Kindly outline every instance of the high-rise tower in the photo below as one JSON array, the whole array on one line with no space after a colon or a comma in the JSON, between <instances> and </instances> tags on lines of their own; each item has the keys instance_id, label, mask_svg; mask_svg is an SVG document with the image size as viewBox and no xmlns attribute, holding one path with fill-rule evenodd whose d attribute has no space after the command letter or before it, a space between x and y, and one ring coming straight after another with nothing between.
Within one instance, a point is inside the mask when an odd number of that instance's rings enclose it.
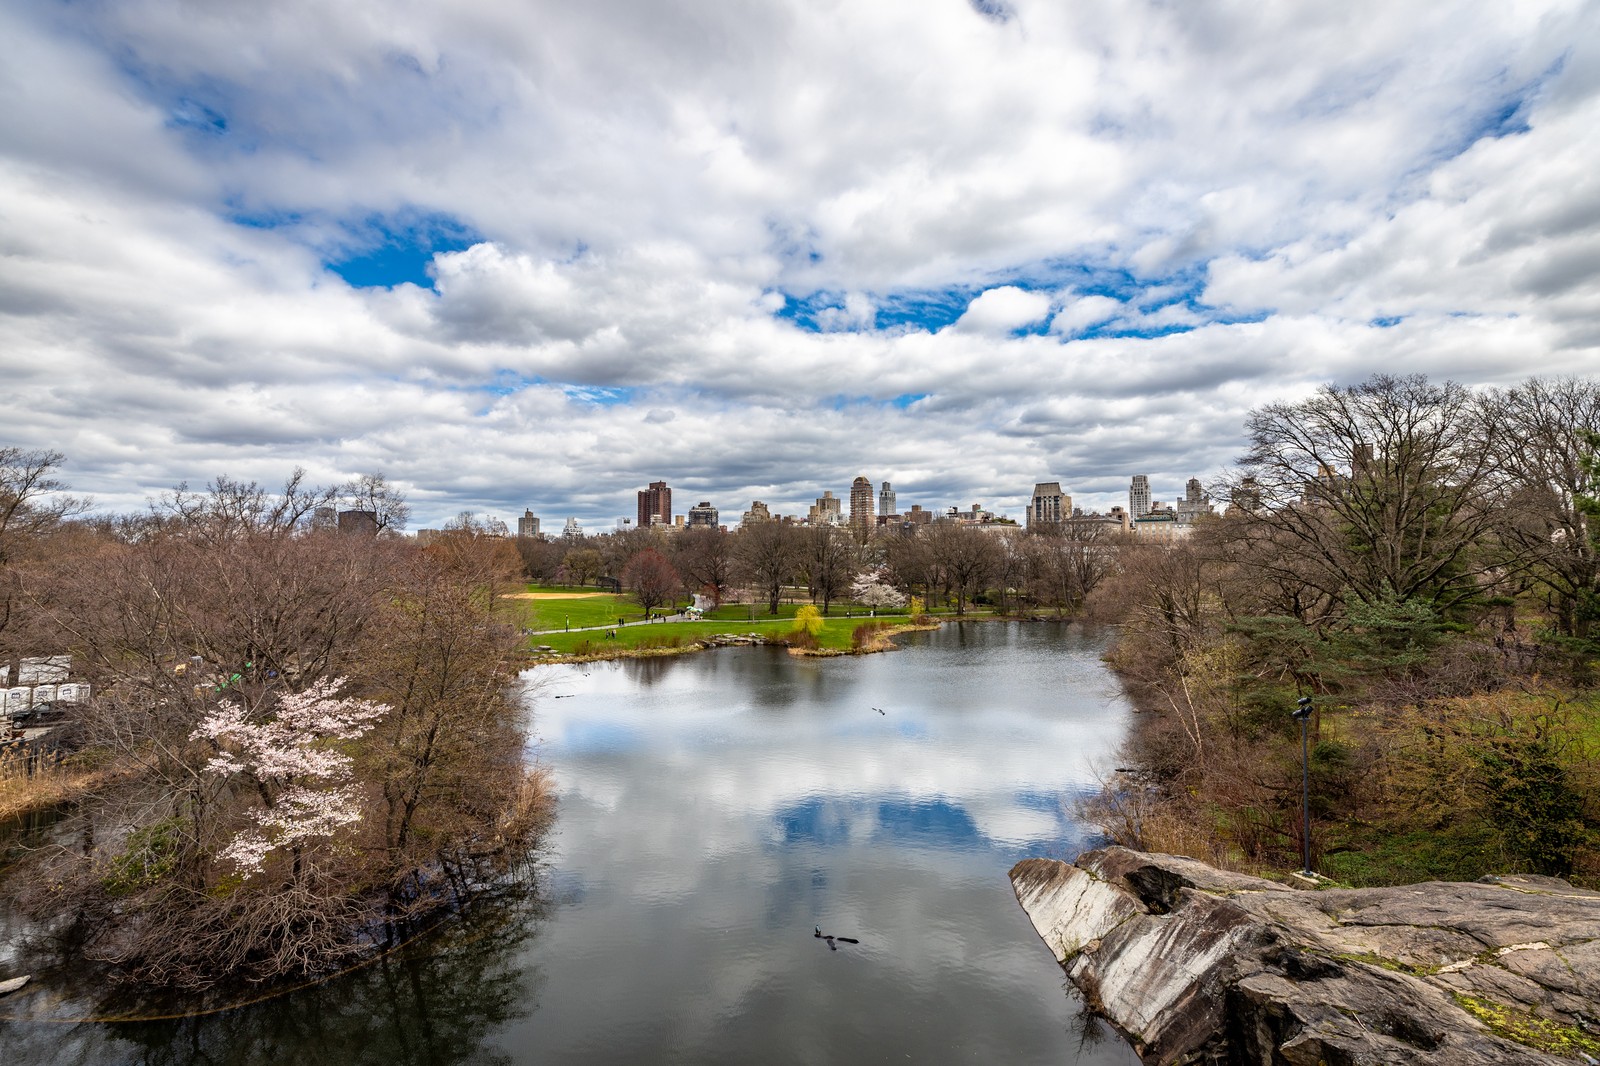
<instances>
[{"instance_id":1,"label":"high-rise tower","mask_svg":"<svg viewBox=\"0 0 1600 1066\"><path fill-rule=\"evenodd\" d=\"M1139 474L1132 477L1129 493L1129 511L1134 518L1142 517L1151 511L1151 493L1148 475Z\"/></svg>"},{"instance_id":2,"label":"high-rise tower","mask_svg":"<svg viewBox=\"0 0 1600 1066\"><path fill-rule=\"evenodd\" d=\"M652 482L647 489L638 491L638 527L646 529L653 525L672 525L671 489L664 481Z\"/></svg>"},{"instance_id":3,"label":"high-rise tower","mask_svg":"<svg viewBox=\"0 0 1600 1066\"><path fill-rule=\"evenodd\" d=\"M823 496L817 498L809 510L807 521L812 526L830 525L836 526L841 524L842 516L841 507L843 502L829 490L824 492Z\"/></svg>"},{"instance_id":4,"label":"high-rise tower","mask_svg":"<svg viewBox=\"0 0 1600 1066\"><path fill-rule=\"evenodd\" d=\"M878 516L886 516L898 514L896 503L896 494L889 481L883 481L878 496Z\"/></svg>"},{"instance_id":5,"label":"high-rise tower","mask_svg":"<svg viewBox=\"0 0 1600 1066\"><path fill-rule=\"evenodd\" d=\"M1071 516L1072 511L1071 496L1064 494L1059 482L1036 483L1028 506L1027 524L1030 528L1042 524L1057 524Z\"/></svg>"},{"instance_id":6,"label":"high-rise tower","mask_svg":"<svg viewBox=\"0 0 1600 1066\"><path fill-rule=\"evenodd\" d=\"M852 483L850 498L850 524L860 530L870 530L874 524L874 506L872 485L865 476L858 476Z\"/></svg>"}]
</instances>

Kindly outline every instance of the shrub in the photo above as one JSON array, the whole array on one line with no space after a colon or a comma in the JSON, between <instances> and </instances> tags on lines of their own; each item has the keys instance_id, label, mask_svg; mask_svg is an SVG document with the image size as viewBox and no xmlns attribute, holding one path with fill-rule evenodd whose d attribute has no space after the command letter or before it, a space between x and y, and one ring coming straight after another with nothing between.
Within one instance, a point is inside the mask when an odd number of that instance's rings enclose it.
<instances>
[{"instance_id":1,"label":"shrub","mask_svg":"<svg viewBox=\"0 0 1600 1066\"><path fill-rule=\"evenodd\" d=\"M869 622L855 627L852 632L851 646L858 650L872 646L880 639L879 634L887 627L889 623L877 622Z\"/></svg>"},{"instance_id":2,"label":"shrub","mask_svg":"<svg viewBox=\"0 0 1600 1066\"><path fill-rule=\"evenodd\" d=\"M819 648L820 644L816 636L806 629L800 628L790 632L785 642L789 647L810 650L815 650Z\"/></svg>"}]
</instances>

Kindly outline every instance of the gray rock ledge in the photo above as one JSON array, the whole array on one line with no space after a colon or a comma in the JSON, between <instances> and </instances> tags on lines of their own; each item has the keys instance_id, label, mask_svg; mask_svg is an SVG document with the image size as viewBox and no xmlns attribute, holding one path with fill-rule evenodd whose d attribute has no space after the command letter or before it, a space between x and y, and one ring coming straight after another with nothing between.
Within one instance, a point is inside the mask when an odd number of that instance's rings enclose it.
<instances>
[{"instance_id":1,"label":"gray rock ledge","mask_svg":"<svg viewBox=\"0 0 1600 1066\"><path fill-rule=\"evenodd\" d=\"M1507 876L1468 883L1432 882L1392 888L1309 891L1213 868L1192 859L1113 848L1081 854L1075 864L1045 859L1024 859L1009 872L1018 901L1088 1003L1126 1034L1146 1063L1284 1066L1567 1064L1594 1059L1558 1057L1492 1034L1457 998L1491 1002L1600 1037L1600 895L1549 877Z\"/></svg>"}]
</instances>

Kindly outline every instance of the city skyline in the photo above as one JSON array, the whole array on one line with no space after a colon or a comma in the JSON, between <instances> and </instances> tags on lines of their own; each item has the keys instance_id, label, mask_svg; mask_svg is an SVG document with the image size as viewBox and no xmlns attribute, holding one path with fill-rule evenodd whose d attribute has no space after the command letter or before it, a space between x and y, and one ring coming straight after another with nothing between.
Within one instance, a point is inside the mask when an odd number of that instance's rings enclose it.
<instances>
[{"instance_id":1,"label":"city skyline","mask_svg":"<svg viewBox=\"0 0 1600 1066\"><path fill-rule=\"evenodd\" d=\"M650 478L737 515L753 500L799 515L846 470L896 484L900 508L984 505L1020 517L1033 484L1058 477L1087 511L1126 501L1128 471L1146 472L1166 500L1191 476L1211 484L1244 450L1247 412L1386 371L1502 388L1535 374L1592 374L1600 362L1600 228L1590 176L1600 164L1600 6L1552 1L1319 7L1016 0L709 6L680 2L526 6L467 0L446 9L372 3L198 6L164 0L62 5L25 1L0 10L0 243L0 343L9 409L2 444L64 452L63 481L107 511L133 511L183 481L196 488L218 475L275 486L298 465L319 485L381 471L411 499L413 527L437 527L464 509L514 517L527 506L603 529Z\"/></svg>"},{"instance_id":2,"label":"city skyline","mask_svg":"<svg viewBox=\"0 0 1600 1066\"><path fill-rule=\"evenodd\" d=\"M968 515L980 507L998 519L1009 520L1021 526L1064 520L1076 514L1101 515L1126 508L1135 517L1127 498L1102 508L1085 506L1062 488L1061 481L1035 482L1019 515L981 501L963 503L950 501L909 504L939 517L955 510ZM751 499L751 505L760 504L765 509L762 518L781 518L810 525L820 522L847 527L853 524L847 505L868 500L872 479L859 474L843 498L827 488L804 509L786 510L765 500ZM642 515L647 500L669 509L655 525L678 528L706 525L738 526L743 520L721 522L719 512L746 514L741 505L721 505L707 499L675 515L670 510L673 489L670 481L658 479L636 493ZM1157 497L1153 502L1179 515L1197 514L1214 502L1200 478L1185 478L1182 491L1173 490L1173 504ZM879 521L886 515L904 513L883 508L884 501L895 502L900 493L890 480L883 480L871 498L871 516ZM1153 485L1148 475L1132 475L1125 497L1130 497L1142 486L1147 498ZM530 506L518 521L518 536L530 522L536 536L543 516L535 516ZM594 529L595 533L642 527L647 524L632 518L618 517L610 530ZM1054 503L1039 507L1041 493L1053 494ZM697 523L695 511L701 512Z\"/></svg>"}]
</instances>

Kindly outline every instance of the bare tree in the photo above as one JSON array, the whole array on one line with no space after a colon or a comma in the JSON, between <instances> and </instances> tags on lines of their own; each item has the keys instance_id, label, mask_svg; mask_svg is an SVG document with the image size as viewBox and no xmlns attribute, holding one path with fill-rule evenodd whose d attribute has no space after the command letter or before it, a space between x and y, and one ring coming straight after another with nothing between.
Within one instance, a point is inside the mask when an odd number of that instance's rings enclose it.
<instances>
[{"instance_id":1,"label":"bare tree","mask_svg":"<svg viewBox=\"0 0 1600 1066\"><path fill-rule=\"evenodd\" d=\"M634 557L647 550L661 551L665 534L660 529L632 528L617 531L595 538L603 563L605 575L619 577Z\"/></svg>"},{"instance_id":2,"label":"bare tree","mask_svg":"<svg viewBox=\"0 0 1600 1066\"><path fill-rule=\"evenodd\" d=\"M318 508L331 505L338 497L337 488L322 488L305 484L305 470L296 468L278 492L271 492L254 481L241 482L220 474L202 491L191 491L184 482L158 500L154 510L183 535L207 541L220 541L247 535L287 536L301 530Z\"/></svg>"},{"instance_id":3,"label":"bare tree","mask_svg":"<svg viewBox=\"0 0 1600 1066\"><path fill-rule=\"evenodd\" d=\"M931 558L957 599L957 614L964 614L967 600L981 592L994 572L998 561L998 550L991 534L979 528L946 521L933 524L924 534Z\"/></svg>"},{"instance_id":4,"label":"bare tree","mask_svg":"<svg viewBox=\"0 0 1600 1066\"><path fill-rule=\"evenodd\" d=\"M504 524L494 520L483 520L465 513L461 518L447 524L441 535L423 550L437 559L451 575L473 587L491 610L503 595L522 586L523 563L512 539L506 536Z\"/></svg>"},{"instance_id":5,"label":"bare tree","mask_svg":"<svg viewBox=\"0 0 1600 1066\"><path fill-rule=\"evenodd\" d=\"M364 647L360 679L362 690L389 708L364 750L359 766L382 794L381 839L390 904L406 915L436 906L442 886L458 892L485 883L536 836L548 815L543 774L525 769L521 757L524 741L517 723L522 713L513 684L521 662L521 642L511 627L486 610L479 597L420 552L391 573L395 590L384 602Z\"/></svg>"},{"instance_id":6,"label":"bare tree","mask_svg":"<svg viewBox=\"0 0 1600 1066\"><path fill-rule=\"evenodd\" d=\"M0 447L0 660L4 665L6 685L17 685L22 658L29 653L23 571L36 558L46 538L60 530L64 521L87 508L86 502L64 494L65 485L53 475L65 459L59 452Z\"/></svg>"},{"instance_id":7,"label":"bare tree","mask_svg":"<svg viewBox=\"0 0 1600 1066\"><path fill-rule=\"evenodd\" d=\"M886 564L892 576L892 583L913 592L920 589L925 598L930 598L939 580L939 572L929 547L928 539L921 533L888 537L883 541Z\"/></svg>"},{"instance_id":8,"label":"bare tree","mask_svg":"<svg viewBox=\"0 0 1600 1066\"><path fill-rule=\"evenodd\" d=\"M1028 593L1037 604L1051 608L1058 616L1076 614L1112 567L1115 552L1114 535L1098 528L1058 525L1033 531L1019 543L1018 549L1023 561Z\"/></svg>"},{"instance_id":9,"label":"bare tree","mask_svg":"<svg viewBox=\"0 0 1600 1066\"><path fill-rule=\"evenodd\" d=\"M342 502L348 509L370 513L373 517L379 534L397 534L405 531L410 515L410 507L402 490L388 481L382 471L361 475L340 487L338 491Z\"/></svg>"},{"instance_id":10,"label":"bare tree","mask_svg":"<svg viewBox=\"0 0 1600 1066\"><path fill-rule=\"evenodd\" d=\"M565 542L543 536L518 536L516 540L516 548L523 563L525 576L531 581L542 582L553 580L560 569L568 552L568 546Z\"/></svg>"},{"instance_id":11,"label":"bare tree","mask_svg":"<svg viewBox=\"0 0 1600 1066\"><path fill-rule=\"evenodd\" d=\"M1365 603L1417 599L1443 611L1476 595L1481 577L1494 565L1480 549L1499 514L1494 468L1498 437L1486 442L1478 431L1472 394L1456 383L1433 384L1419 376L1399 378L1380 375L1352 387L1324 386L1315 396L1295 404L1272 404L1252 412L1247 423L1252 446L1241 462L1241 473L1253 478L1262 505L1254 511L1253 534L1273 542L1277 553L1257 553L1262 565L1287 567L1337 601L1350 594Z\"/></svg>"},{"instance_id":12,"label":"bare tree","mask_svg":"<svg viewBox=\"0 0 1600 1066\"><path fill-rule=\"evenodd\" d=\"M676 537L673 544L672 557L675 565L684 578L685 584L693 590L709 595L716 604L721 604L734 582L733 538L721 529L700 526L686 529Z\"/></svg>"},{"instance_id":13,"label":"bare tree","mask_svg":"<svg viewBox=\"0 0 1600 1066\"><path fill-rule=\"evenodd\" d=\"M648 616L654 608L670 601L682 587L682 578L664 555L651 547L634 556L627 564L621 576L624 585L632 590L635 597Z\"/></svg>"},{"instance_id":14,"label":"bare tree","mask_svg":"<svg viewBox=\"0 0 1600 1066\"><path fill-rule=\"evenodd\" d=\"M564 574L566 582L583 586L598 580L604 571L604 559L597 549L585 547L568 551L563 561L560 573Z\"/></svg>"},{"instance_id":15,"label":"bare tree","mask_svg":"<svg viewBox=\"0 0 1600 1066\"><path fill-rule=\"evenodd\" d=\"M855 572L855 541L845 530L824 523L806 529L801 535L801 569L806 577L812 601L821 600L823 614L827 615L832 600L846 590Z\"/></svg>"},{"instance_id":16,"label":"bare tree","mask_svg":"<svg viewBox=\"0 0 1600 1066\"><path fill-rule=\"evenodd\" d=\"M1600 595L1600 558L1581 501L1600 494L1600 484L1584 460L1592 451L1585 434L1600 433L1600 381L1574 378L1531 379L1514 388L1485 394L1480 405L1480 435L1496 450L1509 499L1500 533L1508 552L1506 561L1515 568L1527 567L1529 578L1547 590L1558 631L1568 636L1587 637L1591 621L1580 607L1586 597Z\"/></svg>"},{"instance_id":17,"label":"bare tree","mask_svg":"<svg viewBox=\"0 0 1600 1066\"><path fill-rule=\"evenodd\" d=\"M66 519L82 512L88 507L86 501L65 495L65 485L53 475L66 459L60 452L0 447L0 567L5 567L33 540L56 529Z\"/></svg>"},{"instance_id":18,"label":"bare tree","mask_svg":"<svg viewBox=\"0 0 1600 1066\"><path fill-rule=\"evenodd\" d=\"M783 585L792 579L799 565L801 554L797 528L784 523L770 521L743 524L734 538L734 558L738 572L747 583L761 590L769 605L769 613L777 615Z\"/></svg>"}]
</instances>

